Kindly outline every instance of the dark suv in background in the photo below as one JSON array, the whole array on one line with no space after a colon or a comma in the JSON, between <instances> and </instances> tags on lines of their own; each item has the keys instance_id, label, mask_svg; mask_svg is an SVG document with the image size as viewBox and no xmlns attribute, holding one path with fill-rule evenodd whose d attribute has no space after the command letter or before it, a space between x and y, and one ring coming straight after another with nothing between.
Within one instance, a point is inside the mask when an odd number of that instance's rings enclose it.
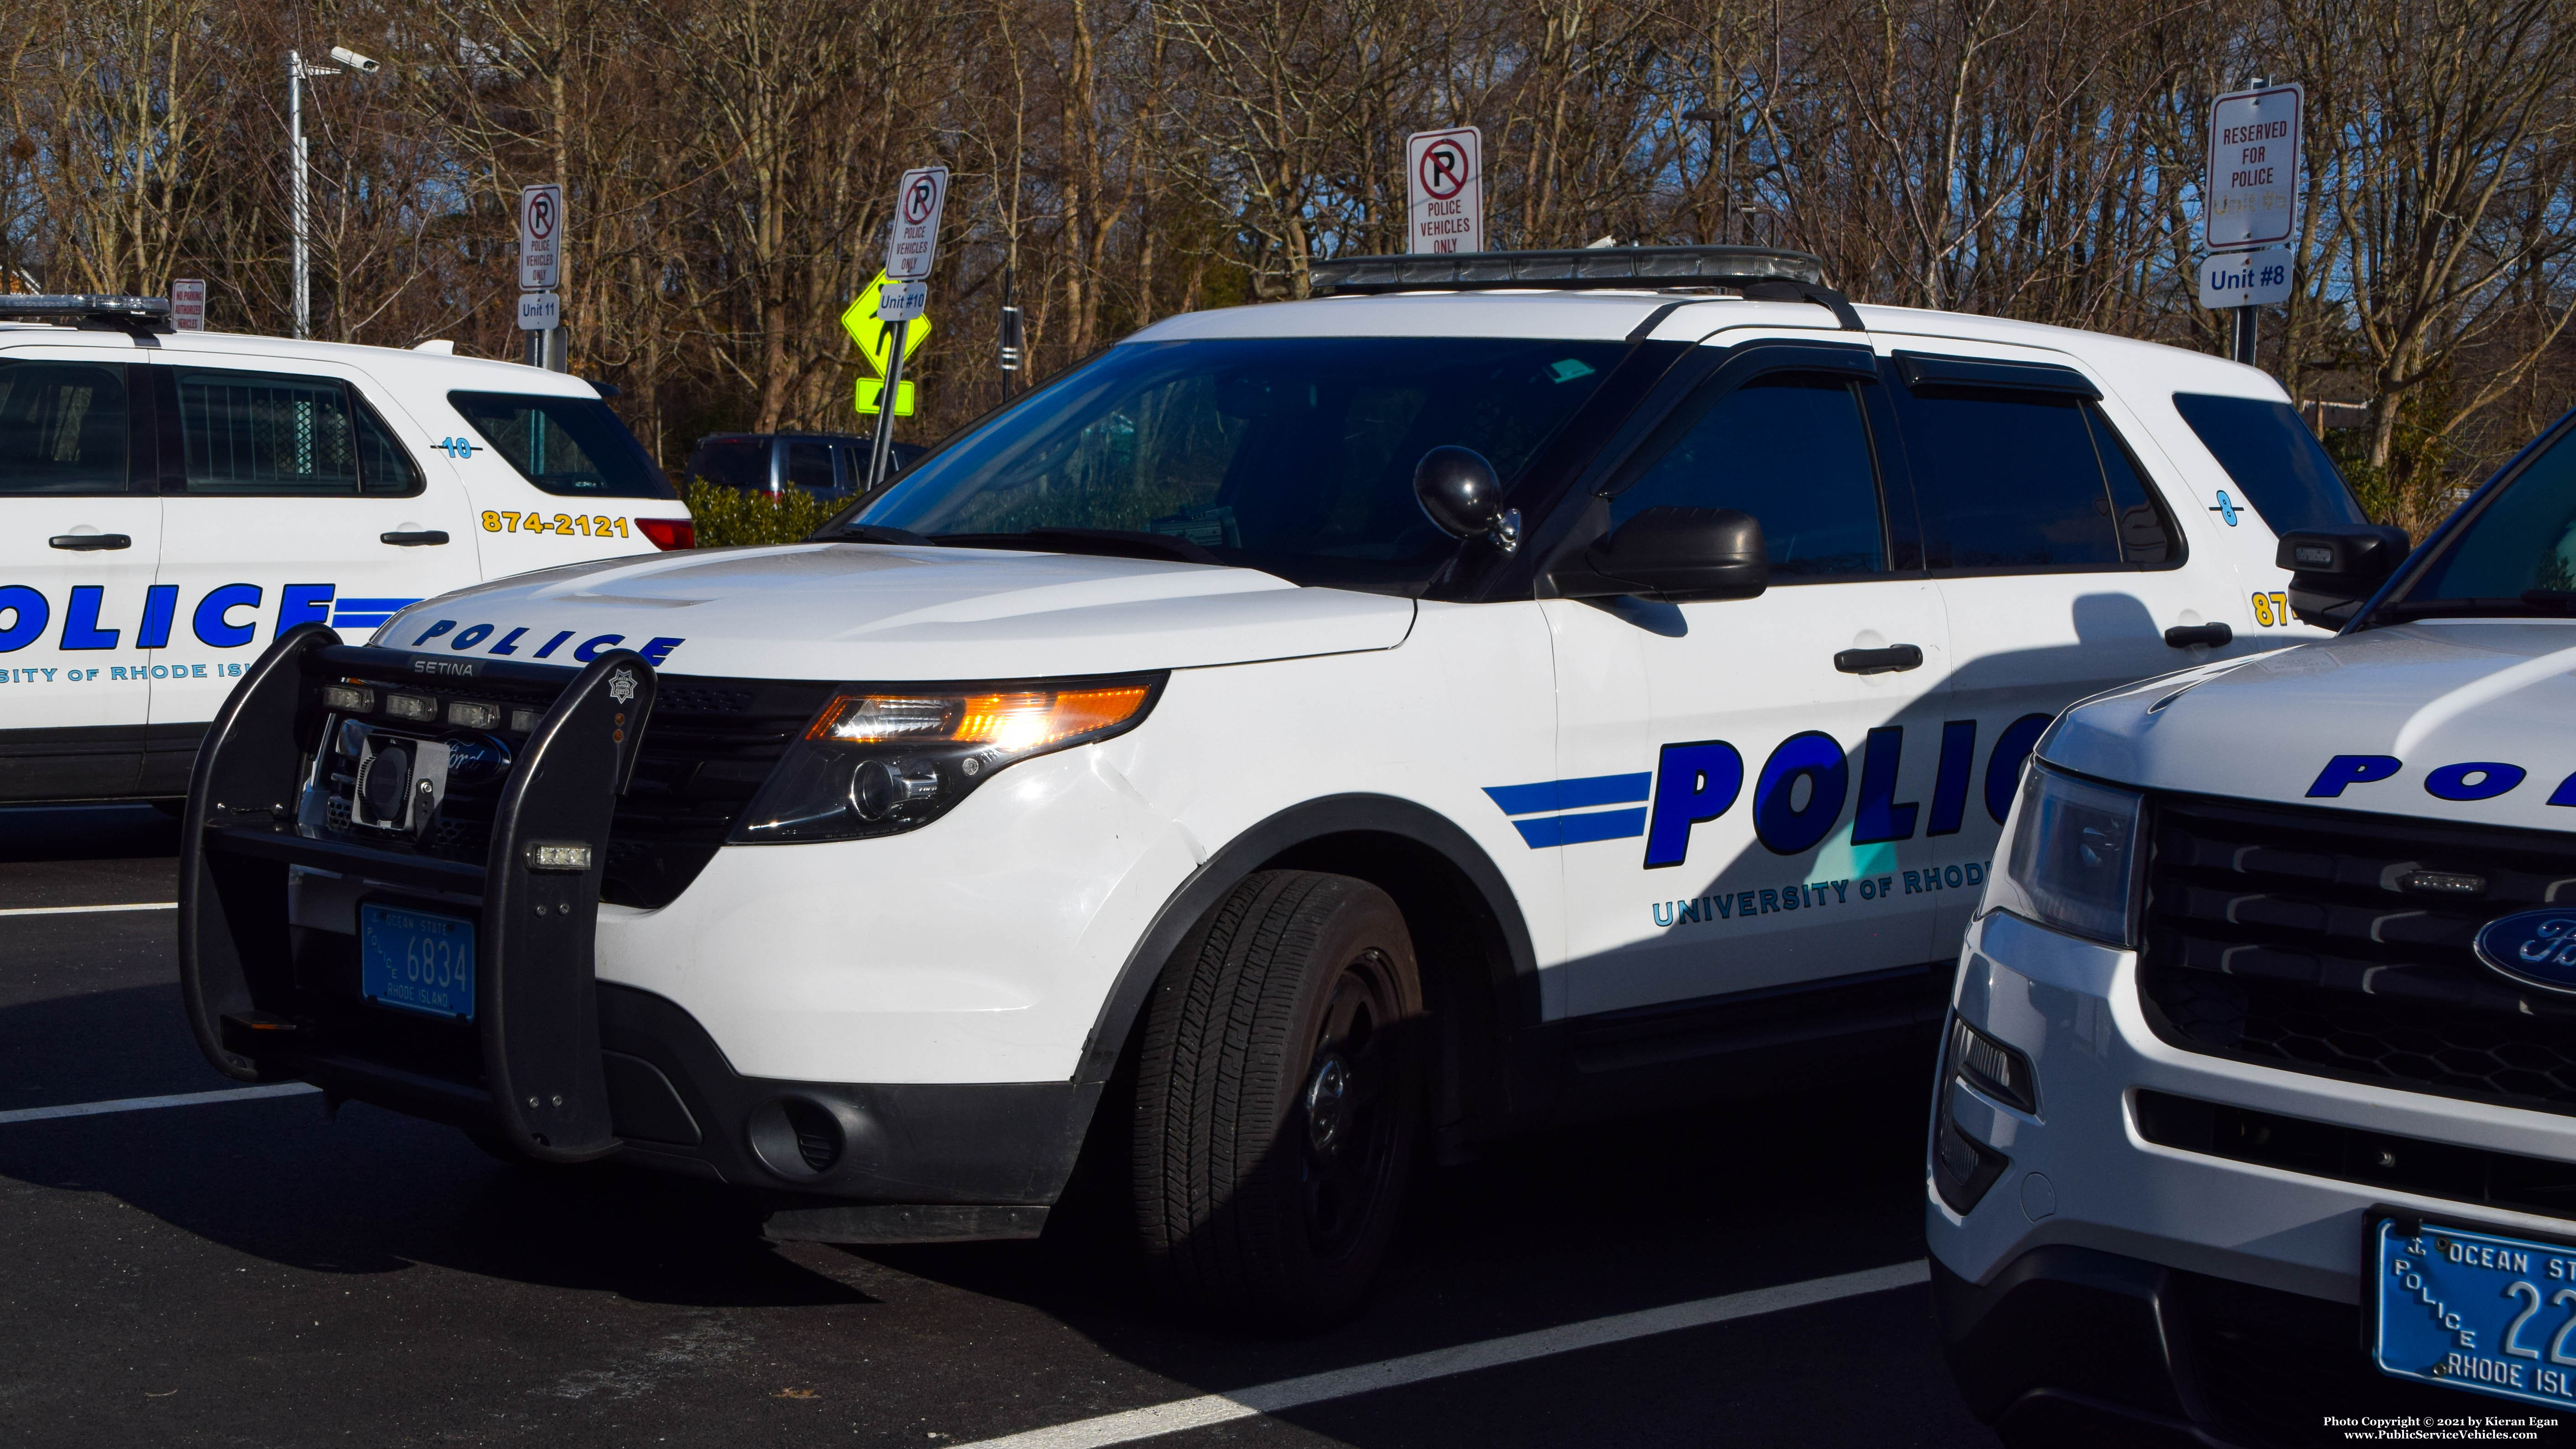
<instances>
[{"instance_id":1,"label":"dark suv in background","mask_svg":"<svg viewBox=\"0 0 2576 1449\"><path fill-rule=\"evenodd\" d=\"M783 432L775 433L717 433L700 438L686 466L685 476L744 491L780 494L793 487L819 498L849 498L864 490L874 440L870 436L825 433ZM925 444L896 442L891 447L891 467L898 472L929 451Z\"/></svg>"}]
</instances>

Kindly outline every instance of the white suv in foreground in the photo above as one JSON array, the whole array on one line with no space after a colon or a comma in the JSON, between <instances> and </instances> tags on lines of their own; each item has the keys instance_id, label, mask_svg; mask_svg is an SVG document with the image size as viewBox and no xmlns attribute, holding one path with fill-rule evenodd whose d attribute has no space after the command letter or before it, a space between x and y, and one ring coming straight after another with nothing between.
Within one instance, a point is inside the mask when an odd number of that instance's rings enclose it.
<instances>
[{"instance_id":1,"label":"white suv in foreground","mask_svg":"<svg viewBox=\"0 0 2576 1449\"><path fill-rule=\"evenodd\" d=\"M2277 386L2254 371L2157 345L1965 316L1850 306L1799 253L1685 249L1360 260L1317 269L1331 298L1168 318L966 431L804 544L556 569L423 602L351 648L319 628L285 639L235 695L197 779L186 845L183 958L200 1041L219 1064L461 1123L504 1152L564 1160L616 1155L765 1192L775 1237L874 1242L1035 1234L1086 1147L1130 1182L1147 1255L1185 1297L1262 1321L1314 1321L1354 1303L1385 1247L1411 1162L1543 1123L1844 1069L1858 1053L1933 1040L1962 933L2030 743L2066 702L2139 677L2321 634L2289 621L2273 530L2358 517Z\"/></svg>"},{"instance_id":2,"label":"white suv in foreground","mask_svg":"<svg viewBox=\"0 0 2576 1449\"><path fill-rule=\"evenodd\" d=\"M2015 1442L2326 1442L2393 1426L2411 1438L2527 1438L2576 1411L2576 814L2576 417L2528 448L2412 555L2396 529L2293 530L2280 547L2295 612L2343 629L2334 639L2192 669L2078 705L2040 740L1964 953L1934 1116L1926 1197L1935 1285L1954 1369L1973 1407Z\"/></svg>"}]
</instances>

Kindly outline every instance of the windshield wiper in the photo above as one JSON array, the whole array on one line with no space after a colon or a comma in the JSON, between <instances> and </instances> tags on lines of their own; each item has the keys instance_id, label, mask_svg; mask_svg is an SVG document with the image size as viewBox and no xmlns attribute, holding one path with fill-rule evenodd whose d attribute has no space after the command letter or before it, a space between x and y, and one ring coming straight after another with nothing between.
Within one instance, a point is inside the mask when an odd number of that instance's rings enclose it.
<instances>
[{"instance_id":1,"label":"windshield wiper","mask_svg":"<svg viewBox=\"0 0 2576 1449\"><path fill-rule=\"evenodd\" d=\"M2437 598L2393 601L2372 611L2373 622L2394 623L2426 617L2566 617L2576 613L2576 591L2533 589L2513 597Z\"/></svg>"},{"instance_id":2,"label":"windshield wiper","mask_svg":"<svg viewBox=\"0 0 2576 1449\"><path fill-rule=\"evenodd\" d=\"M1014 532L936 535L927 541L938 545L1003 549L1026 548L1035 551L1165 560L1224 566L1224 561L1205 547L1176 536L1140 530L1042 527Z\"/></svg>"},{"instance_id":3,"label":"windshield wiper","mask_svg":"<svg viewBox=\"0 0 2576 1449\"><path fill-rule=\"evenodd\" d=\"M909 530L879 525L851 523L821 536L833 539L867 543L920 545L932 542L924 536Z\"/></svg>"}]
</instances>

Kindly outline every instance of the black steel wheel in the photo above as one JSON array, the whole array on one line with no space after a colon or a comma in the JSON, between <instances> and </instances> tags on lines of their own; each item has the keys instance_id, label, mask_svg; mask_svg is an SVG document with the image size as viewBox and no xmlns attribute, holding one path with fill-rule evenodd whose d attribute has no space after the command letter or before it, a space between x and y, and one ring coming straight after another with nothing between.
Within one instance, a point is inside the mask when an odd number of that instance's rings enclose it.
<instances>
[{"instance_id":1,"label":"black steel wheel","mask_svg":"<svg viewBox=\"0 0 2576 1449\"><path fill-rule=\"evenodd\" d=\"M1165 969L1145 1022L1135 1107L1134 1198L1145 1257L1164 1289L1207 1313L1250 1327L1295 1330L1328 1324L1359 1305L1387 1252L1401 1209L1421 1124L1421 994L1408 931L1392 899L1368 882L1319 872L1275 871L1250 876L1211 914Z\"/></svg>"}]
</instances>

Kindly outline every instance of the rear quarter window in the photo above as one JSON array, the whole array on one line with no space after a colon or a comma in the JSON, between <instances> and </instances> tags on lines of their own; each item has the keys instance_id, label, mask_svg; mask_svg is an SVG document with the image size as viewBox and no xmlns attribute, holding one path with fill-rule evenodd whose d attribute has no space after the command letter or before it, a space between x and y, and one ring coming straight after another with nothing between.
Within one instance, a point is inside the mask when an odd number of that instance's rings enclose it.
<instances>
[{"instance_id":1,"label":"rear quarter window","mask_svg":"<svg viewBox=\"0 0 2576 1449\"><path fill-rule=\"evenodd\" d=\"M592 398L453 391L448 400L487 444L532 484L546 493L562 496L673 499L678 495L644 449L603 401Z\"/></svg>"},{"instance_id":2,"label":"rear quarter window","mask_svg":"<svg viewBox=\"0 0 2576 1449\"><path fill-rule=\"evenodd\" d=\"M2276 534L2306 528L2367 522L2364 515L2330 458L2289 404L2273 400L2177 392L2173 399L2177 412L2222 466L2240 494Z\"/></svg>"}]
</instances>

